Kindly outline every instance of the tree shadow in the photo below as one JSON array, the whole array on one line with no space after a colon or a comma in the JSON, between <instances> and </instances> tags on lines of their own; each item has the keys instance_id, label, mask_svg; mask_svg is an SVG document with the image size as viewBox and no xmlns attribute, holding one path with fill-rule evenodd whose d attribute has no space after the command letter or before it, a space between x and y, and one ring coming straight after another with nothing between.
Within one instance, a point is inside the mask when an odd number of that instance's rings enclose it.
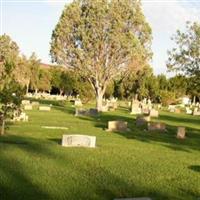
<instances>
[{"instance_id":1,"label":"tree shadow","mask_svg":"<svg viewBox=\"0 0 200 200\"><path fill-rule=\"evenodd\" d=\"M22 200L35 200L36 196L43 200L51 199L49 195L38 185L32 181L24 166L21 161L14 157L10 157L2 152L0 155L0 161L1 159L0 166L1 175L0 184L0 200L11 200L15 199ZM54 154L44 145L44 141L37 140L32 138L27 138L19 136L9 135L4 136L0 137L0 149L4 150L9 149L14 145L14 147L21 150L32 154L36 156L49 157L53 158Z\"/></svg>"},{"instance_id":2,"label":"tree shadow","mask_svg":"<svg viewBox=\"0 0 200 200\"><path fill-rule=\"evenodd\" d=\"M188 167L190 169L196 172L199 172L200 174L200 165L192 165Z\"/></svg>"},{"instance_id":3,"label":"tree shadow","mask_svg":"<svg viewBox=\"0 0 200 200\"><path fill-rule=\"evenodd\" d=\"M181 119L178 120L178 122L185 123L186 131L186 139L182 140L176 138L177 126L172 126L169 122L170 120L174 122L179 118L175 117L172 117L164 115L162 115L158 118L154 118L153 121L160 121L165 122L167 128L166 132L151 131L147 131L147 126L142 126L140 127L136 126L136 123L135 116L121 116L115 115L111 113L102 113L98 118L90 117L78 117L81 118L79 119L92 121L95 127L100 128L104 131L106 129L108 125L108 121L115 121L117 120L124 121L128 122L128 128L131 130L127 132L112 132L110 133L118 134L129 139L135 139L143 142L147 142L149 143L154 142L158 142L162 145L175 151L184 151L189 153L191 149L195 150L200 151L200 132L198 129L190 128L192 127L187 125L186 121L181 121ZM194 124L198 124L199 120L195 118L194 120ZM189 122L192 123L194 119L190 119Z\"/></svg>"}]
</instances>

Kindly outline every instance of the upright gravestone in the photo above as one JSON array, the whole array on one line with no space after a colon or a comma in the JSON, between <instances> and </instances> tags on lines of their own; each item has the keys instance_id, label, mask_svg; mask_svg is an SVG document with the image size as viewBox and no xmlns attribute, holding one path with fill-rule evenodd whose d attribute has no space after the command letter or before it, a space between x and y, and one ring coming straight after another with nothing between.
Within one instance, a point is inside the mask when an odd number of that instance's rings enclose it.
<instances>
[{"instance_id":1,"label":"upright gravestone","mask_svg":"<svg viewBox=\"0 0 200 200\"><path fill-rule=\"evenodd\" d=\"M131 114L135 115L140 114L142 113L142 109L140 108L140 104L138 100L133 100L131 106Z\"/></svg>"},{"instance_id":2,"label":"upright gravestone","mask_svg":"<svg viewBox=\"0 0 200 200\"><path fill-rule=\"evenodd\" d=\"M197 106L195 109L194 107L193 115L196 116L200 116L200 110L198 110Z\"/></svg>"},{"instance_id":3,"label":"upright gravestone","mask_svg":"<svg viewBox=\"0 0 200 200\"><path fill-rule=\"evenodd\" d=\"M110 132L115 131L128 131L128 127L127 126L128 123L124 121L109 121L108 123L108 127L107 131L112 131Z\"/></svg>"},{"instance_id":4,"label":"upright gravestone","mask_svg":"<svg viewBox=\"0 0 200 200\"><path fill-rule=\"evenodd\" d=\"M33 109L31 103L30 105L28 104L26 105L24 105L24 110L32 110Z\"/></svg>"},{"instance_id":5,"label":"upright gravestone","mask_svg":"<svg viewBox=\"0 0 200 200\"><path fill-rule=\"evenodd\" d=\"M157 110L153 109L151 109L149 114L151 118L152 117L158 117L159 116L159 112Z\"/></svg>"},{"instance_id":6,"label":"upright gravestone","mask_svg":"<svg viewBox=\"0 0 200 200\"><path fill-rule=\"evenodd\" d=\"M146 125L149 121L150 123L151 117L150 116L137 116L136 121L136 125L139 126Z\"/></svg>"},{"instance_id":7,"label":"upright gravestone","mask_svg":"<svg viewBox=\"0 0 200 200\"><path fill-rule=\"evenodd\" d=\"M177 138L180 139L185 139L185 127L178 127L177 130Z\"/></svg>"},{"instance_id":8,"label":"upright gravestone","mask_svg":"<svg viewBox=\"0 0 200 200\"><path fill-rule=\"evenodd\" d=\"M95 148L96 146L96 138L95 136L81 135L63 135L62 140L62 146L67 147L84 147Z\"/></svg>"},{"instance_id":9,"label":"upright gravestone","mask_svg":"<svg viewBox=\"0 0 200 200\"><path fill-rule=\"evenodd\" d=\"M89 113L89 116L98 116L98 110L94 108L90 108L89 111L88 115Z\"/></svg>"}]
</instances>

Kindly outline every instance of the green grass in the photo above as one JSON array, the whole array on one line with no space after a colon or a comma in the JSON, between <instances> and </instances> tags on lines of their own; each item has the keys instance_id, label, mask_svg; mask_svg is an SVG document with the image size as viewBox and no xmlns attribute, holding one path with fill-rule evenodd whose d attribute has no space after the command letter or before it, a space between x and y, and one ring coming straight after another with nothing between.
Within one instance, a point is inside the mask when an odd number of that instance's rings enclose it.
<instances>
[{"instance_id":1,"label":"green grass","mask_svg":"<svg viewBox=\"0 0 200 200\"><path fill-rule=\"evenodd\" d=\"M94 118L86 117L74 117L74 108L69 104L65 105L52 102L53 106L52 112L43 112L36 110L27 112L29 116L29 123L17 123L10 125L5 136L0 137L0 200L111 200L118 197L133 197L148 196L155 200L198 200L200 197L200 117L189 116L184 114L173 114L166 112L162 112L159 118L154 120L162 121L167 124L167 133L149 133L142 128L135 127L135 117L130 115L127 109L121 108L114 112L106 113ZM63 134L84 134L97 136L97 148L93 149L83 148L65 148L60 145L61 139ZM109 120L119 120L117 119L128 121L130 132L120 133L109 133L103 130L105 129ZM187 129L187 140L176 140L176 126L185 126ZM41 128L41 126L61 126L68 127L68 130L50 130Z\"/></svg>"}]
</instances>

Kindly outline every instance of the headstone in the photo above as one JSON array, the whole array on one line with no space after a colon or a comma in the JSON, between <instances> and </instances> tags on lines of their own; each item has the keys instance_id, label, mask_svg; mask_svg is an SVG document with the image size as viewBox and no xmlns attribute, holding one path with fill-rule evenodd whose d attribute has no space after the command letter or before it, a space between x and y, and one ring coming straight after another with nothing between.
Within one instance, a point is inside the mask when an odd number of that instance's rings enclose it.
<instances>
[{"instance_id":1,"label":"headstone","mask_svg":"<svg viewBox=\"0 0 200 200\"><path fill-rule=\"evenodd\" d=\"M139 126L146 125L149 121L150 123L150 116L137 116L136 121L136 125Z\"/></svg>"},{"instance_id":2,"label":"headstone","mask_svg":"<svg viewBox=\"0 0 200 200\"><path fill-rule=\"evenodd\" d=\"M20 121L27 122L28 120L28 115L27 117L26 113L22 112L17 116L14 116L13 121Z\"/></svg>"},{"instance_id":3,"label":"headstone","mask_svg":"<svg viewBox=\"0 0 200 200\"><path fill-rule=\"evenodd\" d=\"M142 109L142 113L145 114L149 114L150 112L149 108L145 107L143 108Z\"/></svg>"},{"instance_id":4,"label":"headstone","mask_svg":"<svg viewBox=\"0 0 200 200\"><path fill-rule=\"evenodd\" d=\"M98 110L94 108L90 108L89 111L88 115L89 113L89 116L98 116Z\"/></svg>"},{"instance_id":5,"label":"headstone","mask_svg":"<svg viewBox=\"0 0 200 200\"><path fill-rule=\"evenodd\" d=\"M102 112L108 112L108 106L106 105L104 106L102 106Z\"/></svg>"},{"instance_id":6,"label":"headstone","mask_svg":"<svg viewBox=\"0 0 200 200\"><path fill-rule=\"evenodd\" d=\"M186 114L192 114L192 110L188 107L186 107Z\"/></svg>"},{"instance_id":7,"label":"headstone","mask_svg":"<svg viewBox=\"0 0 200 200\"><path fill-rule=\"evenodd\" d=\"M181 112L182 111L178 108L176 108L175 111L175 113L180 114Z\"/></svg>"},{"instance_id":8,"label":"headstone","mask_svg":"<svg viewBox=\"0 0 200 200\"><path fill-rule=\"evenodd\" d=\"M34 100L31 104L33 105L31 106L39 106L39 102L35 101Z\"/></svg>"},{"instance_id":9,"label":"headstone","mask_svg":"<svg viewBox=\"0 0 200 200\"><path fill-rule=\"evenodd\" d=\"M75 116L86 116L88 112L86 109L80 108L76 108L75 111Z\"/></svg>"},{"instance_id":10,"label":"headstone","mask_svg":"<svg viewBox=\"0 0 200 200\"><path fill-rule=\"evenodd\" d=\"M109 121L108 123L108 127L107 131L128 131L127 123L128 125L128 123L124 121Z\"/></svg>"},{"instance_id":11,"label":"headstone","mask_svg":"<svg viewBox=\"0 0 200 200\"><path fill-rule=\"evenodd\" d=\"M175 112L175 105L169 105L168 108L169 111L171 112Z\"/></svg>"},{"instance_id":12,"label":"headstone","mask_svg":"<svg viewBox=\"0 0 200 200\"><path fill-rule=\"evenodd\" d=\"M138 115L136 114L141 114L142 113L142 109L140 108L140 104L138 100L134 100L132 101L131 110L131 114Z\"/></svg>"},{"instance_id":13,"label":"headstone","mask_svg":"<svg viewBox=\"0 0 200 200\"><path fill-rule=\"evenodd\" d=\"M32 110L32 105L31 104L29 105L24 105L24 110Z\"/></svg>"},{"instance_id":14,"label":"headstone","mask_svg":"<svg viewBox=\"0 0 200 200\"><path fill-rule=\"evenodd\" d=\"M81 135L63 135L62 140L62 146L67 147L86 147L95 148L96 146L96 138L95 136Z\"/></svg>"},{"instance_id":15,"label":"headstone","mask_svg":"<svg viewBox=\"0 0 200 200\"><path fill-rule=\"evenodd\" d=\"M193 115L196 116L200 116L200 112L197 107L195 109L194 107Z\"/></svg>"},{"instance_id":16,"label":"headstone","mask_svg":"<svg viewBox=\"0 0 200 200\"><path fill-rule=\"evenodd\" d=\"M178 127L177 130L177 138L180 139L185 139L185 127Z\"/></svg>"},{"instance_id":17,"label":"headstone","mask_svg":"<svg viewBox=\"0 0 200 200\"><path fill-rule=\"evenodd\" d=\"M26 105L30 104L30 100L22 100L21 104L22 102L22 105Z\"/></svg>"},{"instance_id":18,"label":"headstone","mask_svg":"<svg viewBox=\"0 0 200 200\"><path fill-rule=\"evenodd\" d=\"M74 102L74 106L82 106L82 104L81 100L75 100Z\"/></svg>"},{"instance_id":19,"label":"headstone","mask_svg":"<svg viewBox=\"0 0 200 200\"><path fill-rule=\"evenodd\" d=\"M159 116L159 112L157 110L153 109L151 109L149 115L152 117L158 117Z\"/></svg>"},{"instance_id":20,"label":"headstone","mask_svg":"<svg viewBox=\"0 0 200 200\"><path fill-rule=\"evenodd\" d=\"M164 123L156 122L150 122L148 125L148 131L165 131L166 129L166 125Z\"/></svg>"},{"instance_id":21,"label":"headstone","mask_svg":"<svg viewBox=\"0 0 200 200\"><path fill-rule=\"evenodd\" d=\"M39 106L39 110L42 111L50 111L51 109L51 107L47 106Z\"/></svg>"}]
</instances>

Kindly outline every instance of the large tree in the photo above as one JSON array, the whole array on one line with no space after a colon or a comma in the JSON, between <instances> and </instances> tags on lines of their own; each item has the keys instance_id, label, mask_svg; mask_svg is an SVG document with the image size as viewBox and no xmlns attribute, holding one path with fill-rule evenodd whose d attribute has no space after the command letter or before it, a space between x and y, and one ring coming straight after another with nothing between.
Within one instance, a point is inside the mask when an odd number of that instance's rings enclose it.
<instances>
[{"instance_id":1,"label":"large tree","mask_svg":"<svg viewBox=\"0 0 200 200\"><path fill-rule=\"evenodd\" d=\"M169 52L169 57L167 63L168 69L172 71L179 71L184 73L188 76L193 78L190 80L195 80L193 86L195 88L200 88L200 23L196 23L196 22L193 23L187 22L185 32L181 32L179 29L177 32L172 38L175 42L177 46L170 51ZM200 98L200 92L198 95Z\"/></svg>"},{"instance_id":2,"label":"large tree","mask_svg":"<svg viewBox=\"0 0 200 200\"><path fill-rule=\"evenodd\" d=\"M102 106L102 102L103 96L110 81L122 73L127 70L127 68L134 59L138 60L147 61L151 55L150 49L151 33L151 29L146 21L141 9L141 3L137 0L74 0L73 3L66 6L52 35L51 50L50 50L53 62L57 62L57 63L76 70L88 79L88 80L92 86L96 96L97 109L101 112Z\"/></svg>"},{"instance_id":3,"label":"large tree","mask_svg":"<svg viewBox=\"0 0 200 200\"><path fill-rule=\"evenodd\" d=\"M1 37L0 35L0 112L1 132L0 134L4 134L5 124L7 118L11 118L14 111L20 107L21 100L23 95L23 90L20 85L19 80L18 82L20 73L16 74L18 70L16 70L20 63L19 60L20 60L19 53L19 49L17 45L14 41L12 41L10 37L6 35L2 35Z\"/></svg>"}]
</instances>

